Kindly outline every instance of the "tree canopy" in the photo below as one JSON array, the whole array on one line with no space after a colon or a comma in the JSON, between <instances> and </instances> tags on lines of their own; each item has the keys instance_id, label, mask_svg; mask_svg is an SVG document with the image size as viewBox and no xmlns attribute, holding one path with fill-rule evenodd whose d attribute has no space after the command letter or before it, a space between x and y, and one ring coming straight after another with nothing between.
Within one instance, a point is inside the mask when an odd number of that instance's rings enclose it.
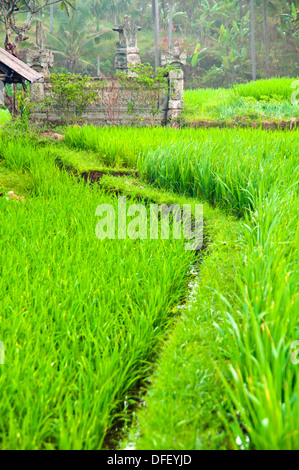
<instances>
[{"instance_id":1,"label":"tree canopy","mask_svg":"<svg viewBox=\"0 0 299 470\"><path fill-rule=\"evenodd\" d=\"M20 46L29 45L35 41L31 26L35 24L42 24L45 40L45 45L55 52L57 71L65 71L112 74L116 36L107 32L115 25L120 23L124 14L130 14L142 29L139 36L142 61L158 66L162 52L175 42L187 53L188 61L185 71L187 87L228 85L238 81L275 76L297 76L299 72L298 58L299 46L299 0L118 0L87 0L83 1L57 0L0 0L0 20L2 24L3 41L6 49L15 54Z\"/></svg>"}]
</instances>

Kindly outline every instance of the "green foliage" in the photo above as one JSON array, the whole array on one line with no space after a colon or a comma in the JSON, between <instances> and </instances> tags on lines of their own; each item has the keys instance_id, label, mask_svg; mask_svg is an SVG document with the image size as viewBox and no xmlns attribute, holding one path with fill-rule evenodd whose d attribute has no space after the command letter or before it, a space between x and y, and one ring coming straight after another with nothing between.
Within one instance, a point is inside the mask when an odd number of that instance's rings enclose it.
<instances>
[{"instance_id":1,"label":"green foliage","mask_svg":"<svg viewBox=\"0 0 299 470\"><path fill-rule=\"evenodd\" d=\"M124 424L129 419L128 406L134 402L131 394L148 375L162 340L167 338L143 409L133 431L141 430L141 437L133 436L137 448L174 449L231 448L298 449L298 367L291 362L292 345L298 338L298 180L298 131L290 133L224 129L204 130L143 129L76 127L67 129L65 144L48 145L28 136L2 135L0 150L0 181L4 184L22 182L26 196L25 204L2 196L0 203L3 220L0 229L3 242L0 285L1 299L1 331L6 347L6 359L11 367L1 368L0 383L6 400L1 400L1 448L40 449L97 449L105 447L105 437L118 415ZM186 253L181 243L116 241L99 243L90 236L95 227L94 210L99 203L112 203L117 213L117 200L112 196L114 191L130 195L129 205L137 200L187 203L204 200L224 210L204 208L207 251L200 267L200 281L185 309L178 309L186 294L187 272L194 257ZM119 180L108 175L93 189L54 165L58 159L75 168L103 169L104 165L135 166L137 158L139 173L147 180ZM179 313L181 321L174 325L170 317ZM165 335L171 321L173 334ZM17 379L19 394L14 393ZM238 216L238 222L229 213Z\"/></svg>"},{"instance_id":2,"label":"green foliage","mask_svg":"<svg viewBox=\"0 0 299 470\"><path fill-rule=\"evenodd\" d=\"M243 261L239 263L235 299L228 299L223 284L217 293L221 299L223 316L217 323L216 327L225 344L224 356L219 366L226 389L226 397L231 407L231 416L224 415L225 428L243 448L270 449L298 449L297 421L299 410L298 399L298 368L291 360L291 346L298 337L298 319L297 312L299 307L298 286L298 193L299 170L298 163L298 131L293 134L269 133L261 131L201 130L196 136L189 133L189 149L184 139L176 145L160 148L140 158L139 167L147 180L158 186L204 199L244 218L244 233L242 237ZM148 431L146 411L143 421L148 437L147 444L160 434L152 426ZM160 405L151 401L150 413L159 413ZM231 377L226 376L221 369L228 360ZM164 416L169 417L173 410L164 406ZM175 442L181 436L178 429L174 434ZM159 389L155 388L154 399L159 395ZM195 386L193 386L191 396L195 398ZM210 273L215 272L212 266Z\"/></svg>"},{"instance_id":3,"label":"green foliage","mask_svg":"<svg viewBox=\"0 0 299 470\"><path fill-rule=\"evenodd\" d=\"M93 14L86 6L85 2L78 1L76 9L71 11L69 16L63 15L60 21L58 31L53 34L47 33L47 39L50 49L54 51L56 65L60 70L63 66L72 73L92 73L95 75L97 58L102 52L102 46L104 41L111 38L112 34L111 28L97 24ZM106 60L105 68L107 72L109 63Z\"/></svg>"},{"instance_id":4,"label":"green foliage","mask_svg":"<svg viewBox=\"0 0 299 470\"><path fill-rule=\"evenodd\" d=\"M2 275L0 280L1 300L1 338L5 343L7 367L1 368L0 383L4 400L0 400L1 416L0 432L2 449L105 449L105 437L117 418L126 419L128 395L147 375L159 345L171 320L171 309L183 298L186 285L185 275L195 255L185 251L183 241L138 241L134 240L98 241L94 234L96 222L95 209L101 203L112 203L117 213L117 198L105 193L99 186L96 191L57 168L49 148L37 148L25 138L7 148L8 140L0 148L1 164L5 167L11 154L19 147L27 150L19 154L16 167L28 181L28 195L25 203L0 197L1 212L5 221L0 228L4 248L1 252ZM18 393L13 392L18 382ZM26 153L31 145L30 156ZM134 203L133 199L128 202L128 206ZM20 262L20 249L23 255Z\"/></svg>"},{"instance_id":5,"label":"green foliage","mask_svg":"<svg viewBox=\"0 0 299 470\"><path fill-rule=\"evenodd\" d=\"M200 44L199 42L195 47L193 56L192 57L191 64L194 68L195 67L198 65L201 58L204 54L206 52L207 48L201 49Z\"/></svg>"},{"instance_id":6,"label":"green foliage","mask_svg":"<svg viewBox=\"0 0 299 470\"><path fill-rule=\"evenodd\" d=\"M31 92L29 83L25 88L25 91L21 84L17 84L15 87L11 84L6 84L4 90L5 95L6 93L6 101L8 101L8 105L11 115L7 109L7 112L11 119L7 119L7 124L11 131L18 130L21 132L25 131L29 131L30 125L30 117L32 113L36 108L36 104L31 99Z\"/></svg>"},{"instance_id":7,"label":"green foliage","mask_svg":"<svg viewBox=\"0 0 299 470\"><path fill-rule=\"evenodd\" d=\"M128 153L128 147L122 148L118 141L123 142L127 131L127 140L135 143L130 156L139 154L138 167L141 174L151 184L163 189L206 200L240 217L239 231L229 233L229 226L212 230L214 220L207 221L210 237L208 248L213 260L204 260L195 302L168 340L146 401L147 405L137 421L133 441L137 448L178 449L221 448L227 446L234 448L281 449L298 449L297 423L298 419L298 367L291 362L292 343L298 339L298 240L298 141L298 130L291 133L223 129L199 130L121 129L100 131L92 128L85 142L96 146L96 133L102 137L100 150L113 145L120 159ZM87 129L74 129L72 139L78 134L78 144L82 141ZM224 425L222 429L217 419L220 412ZM222 379L222 386L215 377ZM226 236L222 239L222 229ZM206 330L201 330L203 322Z\"/></svg>"},{"instance_id":8,"label":"green foliage","mask_svg":"<svg viewBox=\"0 0 299 470\"><path fill-rule=\"evenodd\" d=\"M15 55L20 44L24 41L30 38L25 34L31 29L33 18L38 14L40 15L44 7L51 4L59 4L61 9L66 11L69 15L69 10L74 8L75 0L49 0L49 3L44 4L38 0L30 1L25 1L7 0L0 3L0 17L1 21L4 25L5 31L5 35L4 46L6 50ZM10 37L12 33L16 35L15 40L11 41ZM24 13L27 17L24 23ZM23 20L21 25L20 26L21 20Z\"/></svg>"},{"instance_id":9,"label":"green foliage","mask_svg":"<svg viewBox=\"0 0 299 470\"><path fill-rule=\"evenodd\" d=\"M53 74L50 78L50 96L46 96L43 106L46 109L54 108L59 111L65 124L78 123L81 119L83 114L89 105L93 103L98 98L97 89L97 85L89 78L91 77L67 73L68 74Z\"/></svg>"},{"instance_id":10,"label":"green foliage","mask_svg":"<svg viewBox=\"0 0 299 470\"><path fill-rule=\"evenodd\" d=\"M100 62L100 68L102 73L106 76L110 76L112 71L113 66L112 65L111 61L109 59L103 62Z\"/></svg>"},{"instance_id":11,"label":"green foliage","mask_svg":"<svg viewBox=\"0 0 299 470\"><path fill-rule=\"evenodd\" d=\"M170 69L162 68L153 69L153 67L148 63L146 64L139 64L130 67L129 74L123 73L119 73L120 81L124 88L130 92L131 100L128 106L128 114L132 115L134 119L143 120L143 115L148 115L153 127L157 122L157 118L161 111L158 104L167 90L168 86L168 74ZM141 103L144 107L139 108Z\"/></svg>"},{"instance_id":12,"label":"green foliage","mask_svg":"<svg viewBox=\"0 0 299 470\"><path fill-rule=\"evenodd\" d=\"M32 102L31 98L30 97L30 85L27 86L27 90L26 92L24 91L18 92L17 96L17 100L18 110L20 114L19 119L20 117L20 122L25 131L29 129L30 122L29 124L31 114L35 110L36 106L36 103Z\"/></svg>"},{"instance_id":13,"label":"green foliage","mask_svg":"<svg viewBox=\"0 0 299 470\"><path fill-rule=\"evenodd\" d=\"M71 1L73 2L67 0L63 0L60 2L60 6L61 10L66 10L67 14L69 14L70 9L74 9L74 1L76 1L77 0Z\"/></svg>"},{"instance_id":14,"label":"green foliage","mask_svg":"<svg viewBox=\"0 0 299 470\"><path fill-rule=\"evenodd\" d=\"M298 41L299 39L299 32L298 28L299 16L299 10L296 9L295 3L292 2L291 5L290 10L287 12L282 13L279 15L280 21L280 25L279 30L282 35L286 34L294 38Z\"/></svg>"},{"instance_id":15,"label":"green foliage","mask_svg":"<svg viewBox=\"0 0 299 470\"><path fill-rule=\"evenodd\" d=\"M2 126L9 123L11 120L11 116L8 110L6 109L0 109L0 126Z\"/></svg>"},{"instance_id":16,"label":"green foliage","mask_svg":"<svg viewBox=\"0 0 299 470\"><path fill-rule=\"evenodd\" d=\"M166 144L170 144L172 140L179 138L179 133L169 128L164 128L158 127L154 129L154 134L150 134L148 128L137 128L118 127L117 129L112 127L105 127L100 130L96 127L87 125L79 128L75 127L70 127L65 130L65 142L69 147L95 153L98 159L98 163L115 167L135 167L139 153L146 154L150 148L155 147L163 141Z\"/></svg>"}]
</instances>

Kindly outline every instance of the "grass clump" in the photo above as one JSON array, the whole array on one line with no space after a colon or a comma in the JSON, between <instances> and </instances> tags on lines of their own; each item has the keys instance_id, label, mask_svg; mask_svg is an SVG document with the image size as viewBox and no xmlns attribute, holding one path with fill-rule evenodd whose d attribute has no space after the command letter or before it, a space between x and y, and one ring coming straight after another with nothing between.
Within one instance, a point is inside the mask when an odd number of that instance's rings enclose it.
<instances>
[{"instance_id":1,"label":"grass clump","mask_svg":"<svg viewBox=\"0 0 299 470\"><path fill-rule=\"evenodd\" d=\"M1 368L0 439L2 449L100 449L105 447L105 438L116 418L125 419L127 394L136 389L148 373L160 342L171 319L173 307L183 299L186 285L186 274L195 254L184 251L184 241L138 241L131 240L99 241L94 234L96 224L95 209L100 204L112 204L117 214L117 198L73 180L66 172L59 172L46 148L40 150L32 148L29 159L24 153L24 163L17 159L17 169L28 175L34 185L29 192L25 203L0 197L0 210L4 222L1 226L1 340L5 342L6 366ZM40 163L38 175L33 162ZM133 198L127 205L135 203Z\"/></svg>"},{"instance_id":2,"label":"grass clump","mask_svg":"<svg viewBox=\"0 0 299 470\"><path fill-rule=\"evenodd\" d=\"M151 153L139 161L141 170L147 179L159 186L194 196L199 196L232 212L244 219L246 228L242 240L244 259L238 266L236 280L238 287L233 289L238 296L233 302L227 295L223 284L218 291L221 301L222 319L216 321L217 330L227 344L222 361L229 361L230 379L223 374L223 366L219 367L226 389L226 397L231 405L231 420L226 413L223 418L228 434L232 433L244 448L269 449L298 449L297 419L299 410L298 393L298 368L291 361L292 343L298 339L298 265L298 132L286 135L278 132L270 134L262 131L222 131L212 132L202 131L204 138L197 149L196 144L186 148L179 145Z\"/></svg>"},{"instance_id":3,"label":"grass clump","mask_svg":"<svg viewBox=\"0 0 299 470\"><path fill-rule=\"evenodd\" d=\"M161 188L168 189L194 197L203 198L213 205L218 205L240 216L244 216L248 211L253 210L256 200L264 198L278 178L278 171L282 182L291 177L294 183L298 177L298 131L283 136L278 132L270 134L261 130L241 130L237 131L213 129L207 131L202 129L193 132L182 134L181 142L168 146L163 146L140 157L138 163L139 170L145 179ZM183 138L188 136L192 139L188 141Z\"/></svg>"},{"instance_id":4,"label":"grass clump","mask_svg":"<svg viewBox=\"0 0 299 470\"><path fill-rule=\"evenodd\" d=\"M1 368L0 437L1 448L44 449L103 449L107 435L117 420L128 421L128 404L152 369L159 345L164 344L146 401L147 407L139 412L130 436L136 448L171 449L238 448L271 449L296 449L299 445L297 427L299 412L298 368L291 360L293 342L298 340L298 180L298 130L290 133L224 129L97 129L93 127L67 128L64 146L41 146L31 137L13 143L10 138L0 144L0 180L2 184L23 182L27 194L25 203L0 197L2 220L0 231L2 247L0 264L1 340L5 342L7 367ZM188 273L195 254L185 252L184 241L117 240L99 242L95 237L95 209L101 203L110 203L118 211L116 194L128 195L128 205L141 200L171 204L205 200L217 209L204 205L207 256L201 259L200 281L185 309L178 309L186 297ZM119 179L108 173L92 187L63 170L69 166L79 171L137 167L142 179ZM181 312L180 321L172 321Z\"/></svg>"},{"instance_id":5,"label":"grass clump","mask_svg":"<svg viewBox=\"0 0 299 470\"><path fill-rule=\"evenodd\" d=\"M4 126L10 123L11 119L11 116L8 110L6 109L0 109L0 126Z\"/></svg>"},{"instance_id":6,"label":"grass clump","mask_svg":"<svg viewBox=\"0 0 299 470\"><path fill-rule=\"evenodd\" d=\"M192 288L191 295L186 305L180 311L181 315L171 331L157 364L146 399L146 406L142 407L136 415L133 426L123 446L140 450L150 449L155 450L215 450L236 448L234 433L226 429L223 420L224 415L228 421L233 422L226 390L218 370L220 370L229 378L225 368L220 361L220 357L227 354L226 338L221 336L215 326L215 322L222 322L223 302L218 292L230 299L231 303L237 305L237 295L239 288L237 282L242 256L242 223L218 211L213 211L205 206L205 232L207 247L205 253L200 256L199 277Z\"/></svg>"},{"instance_id":7,"label":"grass clump","mask_svg":"<svg viewBox=\"0 0 299 470\"><path fill-rule=\"evenodd\" d=\"M244 84L235 85L234 89L238 96L247 97L252 97L258 100L263 100L264 97L275 99L277 98L281 100L290 100L294 89L292 85L296 79L294 78L270 78L272 79L254 81Z\"/></svg>"},{"instance_id":8,"label":"grass clump","mask_svg":"<svg viewBox=\"0 0 299 470\"><path fill-rule=\"evenodd\" d=\"M280 79L261 80L235 86L234 89L227 90L225 89L211 89L189 90L185 91L184 98L184 117L188 123L199 120L208 120L217 121L223 123L239 123L266 122L270 121L279 125L280 122L299 118L298 106L292 102L291 97L295 90L292 86L297 80L284 78Z\"/></svg>"}]
</instances>

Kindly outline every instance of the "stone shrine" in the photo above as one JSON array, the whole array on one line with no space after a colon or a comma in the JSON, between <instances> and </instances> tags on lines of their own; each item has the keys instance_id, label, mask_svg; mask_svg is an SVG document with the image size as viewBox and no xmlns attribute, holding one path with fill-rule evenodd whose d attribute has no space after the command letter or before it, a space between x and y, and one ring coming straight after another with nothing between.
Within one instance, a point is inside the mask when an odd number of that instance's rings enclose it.
<instances>
[{"instance_id":1,"label":"stone shrine","mask_svg":"<svg viewBox=\"0 0 299 470\"><path fill-rule=\"evenodd\" d=\"M124 20L118 27L113 28L113 30L119 33L119 41L117 42L115 54L115 68L116 72L129 72L130 65L134 66L141 63L140 56L140 52L137 45L137 37L138 31L142 29L137 26L134 22L129 16L125 15Z\"/></svg>"}]
</instances>

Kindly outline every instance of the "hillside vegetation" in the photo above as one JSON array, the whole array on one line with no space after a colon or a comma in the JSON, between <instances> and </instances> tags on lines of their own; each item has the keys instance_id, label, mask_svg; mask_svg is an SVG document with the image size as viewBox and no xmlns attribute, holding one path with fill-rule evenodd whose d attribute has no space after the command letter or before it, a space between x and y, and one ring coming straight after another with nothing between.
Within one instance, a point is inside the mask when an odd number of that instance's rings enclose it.
<instances>
[{"instance_id":1,"label":"hillside vegetation","mask_svg":"<svg viewBox=\"0 0 299 470\"><path fill-rule=\"evenodd\" d=\"M177 42L187 55L187 64L185 70L186 88L219 87L228 87L238 83L247 82L253 78L252 61L256 64L257 78L282 77L293 77L299 75L298 61L299 47L298 22L299 14L298 0L281 2L277 0L258 1L254 2L255 48L255 59L252 55L251 14L248 0L206 0L199 2L195 0L173 0L159 3L159 10L156 19L159 23L159 39L156 46L161 54L167 50L170 42ZM145 0L78 0L74 2L76 9L70 9L69 16L60 7L59 3L43 9L42 14L38 14L34 17L31 28L26 35L29 39L21 43L19 52L22 58L22 49L34 46L37 40L44 46L54 51L55 57L54 71L80 73L95 75L99 73L108 76L114 73L114 59L115 45L119 35L111 30L116 24L120 24L124 14L131 15L136 23L141 27L138 38L142 61L154 64L154 53L155 47L152 2ZM20 8L16 15L16 22L21 28L27 18ZM4 24L0 23L0 36L4 45ZM263 11L263 3L267 8Z\"/></svg>"}]
</instances>

